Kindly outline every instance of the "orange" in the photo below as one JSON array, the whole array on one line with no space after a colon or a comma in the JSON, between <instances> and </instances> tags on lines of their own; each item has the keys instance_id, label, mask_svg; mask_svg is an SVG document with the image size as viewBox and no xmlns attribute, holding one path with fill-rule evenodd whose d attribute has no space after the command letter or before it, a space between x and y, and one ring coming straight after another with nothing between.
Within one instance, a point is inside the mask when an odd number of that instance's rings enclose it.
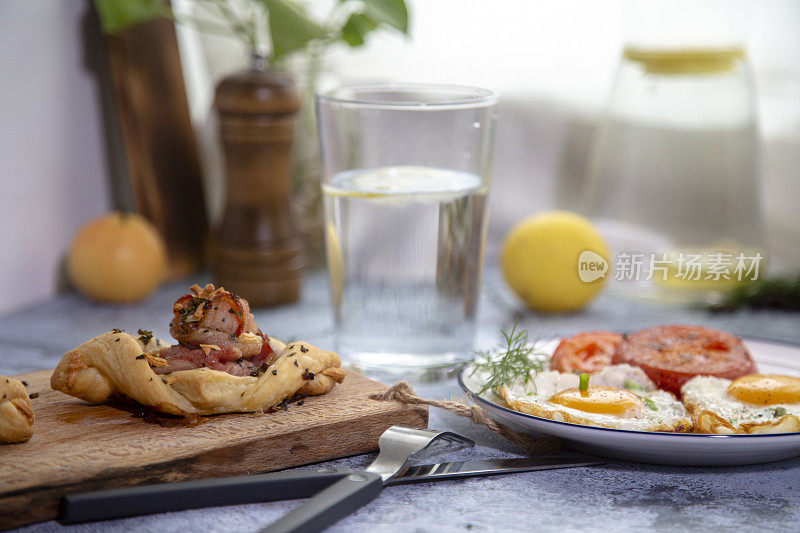
<instances>
[{"instance_id":1,"label":"orange","mask_svg":"<svg viewBox=\"0 0 800 533\"><path fill-rule=\"evenodd\" d=\"M73 284L89 298L100 301L123 303L141 300L152 292L163 280L167 264L166 247L157 229L147 220L139 214L112 212L89 222L79 230L70 247L67 259L68 274Z\"/></svg>"}]
</instances>

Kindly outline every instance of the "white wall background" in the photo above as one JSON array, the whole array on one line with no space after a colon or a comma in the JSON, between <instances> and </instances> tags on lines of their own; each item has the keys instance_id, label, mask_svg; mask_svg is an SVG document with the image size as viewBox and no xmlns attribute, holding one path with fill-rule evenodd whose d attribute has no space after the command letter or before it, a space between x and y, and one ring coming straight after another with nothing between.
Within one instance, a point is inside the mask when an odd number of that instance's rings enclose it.
<instances>
[{"instance_id":1,"label":"white wall background","mask_svg":"<svg viewBox=\"0 0 800 533\"><path fill-rule=\"evenodd\" d=\"M383 79L471 84L494 88L502 97L493 199L492 234L497 240L510 224L526 214L569 203L571 193L582 178L593 127L606 99L621 45L620 0L410 0L413 22L411 41L384 34L359 51L336 50L329 64L336 80ZM83 222L110 209L100 98L94 78L87 68L80 30L87 1L1 0L0 7L0 171L3 187L0 197L0 280L11 289L0 303L1 312L55 293L58 263L72 235ZM800 222L796 205L800 192L800 4L797 0L760 0L754 3L748 47L755 66L765 150L766 178L771 187L772 222L785 256L800 266ZM193 116L202 145L208 145L216 135L209 111L213 79L240 66L244 57L238 45L224 38L203 38L184 28L180 33ZM212 196L219 197L219 179L210 176ZM205 152L207 168L215 169L215 154ZM329 5L331 0L314 0L314 5Z\"/></svg>"},{"instance_id":2,"label":"white wall background","mask_svg":"<svg viewBox=\"0 0 800 533\"><path fill-rule=\"evenodd\" d=\"M57 1L3 0L0 4L0 181L0 280L6 288L0 310L8 310L51 295L55 292L58 265L72 235L83 222L108 210L110 205L100 102L97 87L87 67L81 36L83 16L89 5L86 1Z\"/></svg>"}]
</instances>

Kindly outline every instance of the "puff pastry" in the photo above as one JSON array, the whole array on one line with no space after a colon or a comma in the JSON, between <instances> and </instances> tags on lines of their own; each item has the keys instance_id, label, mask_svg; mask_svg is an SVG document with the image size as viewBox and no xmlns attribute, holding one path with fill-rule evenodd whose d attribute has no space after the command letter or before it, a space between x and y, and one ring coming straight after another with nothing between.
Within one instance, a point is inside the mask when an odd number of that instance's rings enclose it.
<instances>
[{"instance_id":1,"label":"puff pastry","mask_svg":"<svg viewBox=\"0 0 800 533\"><path fill-rule=\"evenodd\" d=\"M220 288L208 285L204 288L194 285L189 293L175 301L170 331L180 344L172 345L143 330L135 337L120 330L112 330L87 341L64 355L51 377L51 388L90 402L100 403L114 396L127 398L161 412L177 415L206 415L236 412L270 411L291 397L324 394L345 378L338 355L301 341L285 344L263 334L255 323L246 301Z\"/></svg>"},{"instance_id":2,"label":"puff pastry","mask_svg":"<svg viewBox=\"0 0 800 533\"><path fill-rule=\"evenodd\" d=\"M325 394L345 378L338 355L302 342L296 342L286 345L273 341L279 355L261 376L235 376L222 371L205 368L177 371L164 375L157 375L153 370L159 358L143 350L142 342L128 334L110 331L89 340L65 354L51 377L51 388L93 403L103 402L114 396L126 397L164 413L179 415L205 415L236 412L269 411L293 396Z\"/></svg>"},{"instance_id":3,"label":"puff pastry","mask_svg":"<svg viewBox=\"0 0 800 533\"><path fill-rule=\"evenodd\" d=\"M34 412L31 407L29 396L23 383L16 379L0 375L0 442L7 443L18 443L28 441L33 435Z\"/></svg>"}]
</instances>

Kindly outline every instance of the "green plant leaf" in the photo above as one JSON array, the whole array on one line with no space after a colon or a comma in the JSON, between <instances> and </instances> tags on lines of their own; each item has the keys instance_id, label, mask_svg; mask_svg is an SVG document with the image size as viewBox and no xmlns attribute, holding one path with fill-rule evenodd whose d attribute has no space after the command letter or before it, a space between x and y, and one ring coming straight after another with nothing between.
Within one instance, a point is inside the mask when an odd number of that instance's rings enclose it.
<instances>
[{"instance_id":1,"label":"green plant leaf","mask_svg":"<svg viewBox=\"0 0 800 533\"><path fill-rule=\"evenodd\" d=\"M348 19L342 29L342 39L351 46L356 47L364 44L366 35L377 27L377 22L359 13L353 13Z\"/></svg>"},{"instance_id":2,"label":"green plant leaf","mask_svg":"<svg viewBox=\"0 0 800 533\"><path fill-rule=\"evenodd\" d=\"M404 0L363 0L365 8L363 14L379 24L381 23L389 25L405 33L408 33L408 13L406 4Z\"/></svg>"},{"instance_id":3,"label":"green plant leaf","mask_svg":"<svg viewBox=\"0 0 800 533\"><path fill-rule=\"evenodd\" d=\"M278 59L293 51L303 49L311 40L326 37L327 33L325 29L307 16L302 6L291 0L259 0L268 8L269 24L273 50L273 60Z\"/></svg>"},{"instance_id":4,"label":"green plant leaf","mask_svg":"<svg viewBox=\"0 0 800 533\"><path fill-rule=\"evenodd\" d=\"M158 17L170 15L171 10L166 0L92 0L99 16L103 33L114 34L128 27L136 25Z\"/></svg>"}]
</instances>

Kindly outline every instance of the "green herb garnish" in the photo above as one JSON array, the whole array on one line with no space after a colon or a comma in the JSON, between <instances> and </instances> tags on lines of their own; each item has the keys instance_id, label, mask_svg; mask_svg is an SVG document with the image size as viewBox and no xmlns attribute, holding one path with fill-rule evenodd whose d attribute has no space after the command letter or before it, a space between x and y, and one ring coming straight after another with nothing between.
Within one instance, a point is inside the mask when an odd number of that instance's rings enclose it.
<instances>
[{"instance_id":1,"label":"green herb garnish","mask_svg":"<svg viewBox=\"0 0 800 533\"><path fill-rule=\"evenodd\" d=\"M729 311L744 307L759 309L774 309L790 311L800 310L800 273L792 276L764 278L752 281L735 289L728 294L721 303L712 306L712 311Z\"/></svg>"},{"instance_id":2,"label":"green herb garnish","mask_svg":"<svg viewBox=\"0 0 800 533\"><path fill-rule=\"evenodd\" d=\"M137 334L138 332L139 339L146 345L152 340L153 336L153 335L152 331L140 329L138 329Z\"/></svg>"},{"instance_id":3,"label":"green herb garnish","mask_svg":"<svg viewBox=\"0 0 800 533\"><path fill-rule=\"evenodd\" d=\"M774 417L780 417L786 415L787 413L786 409L783 407L778 407L774 408Z\"/></svg>"},{"instance_id":4,"label":"green herb garnish","mask_svg":"<svg viewBox=\"0 0 800 533\"><path fill-rule=\"evenodd\" d=\"M544 369L542 360L531 359L530 355L544 355L535 349L534 344L529 342L527 331L523 330L517 332L517 321L514 325L510 333L501 329L503 340L496 351L476 352L476 356L482 357L485 361L475 362L471 375L479 371L488 373L490 377L477 394L482 394L489 390L497 390L500 386L509 385L515 381L520 380L526 385L532 382L531 372L539 372Z\"/></svg>"},{"instance_id":5,"label":"green herb garnish","mask_svg":"<svg viewBox=\"0 0 800 533\"><path fill-rule=\"evenodd\" d=\"M648 390L638 383L632 380L629 379L624 381L623 387L626 389L633 391L644 391Z\"/></svg>"},{"instance_id":6,"label":"green herb garnish","mask_svg":"<svg viewBox=\"0 0 800 533\"><path fill-rule=\"evenodd\" d=\"M179 320L183 322L194 322L199 321L202 317L195 316L196 310L207 303L210 307L211 301L208 299L194 296L189 299L179 311Z\"/></svg>"},{"instance_id":7,"label":"green herb garnish","mask_svg":"<svg viewBox=\"0 0 800 533\"><path fill-rule=\"evenodd\" d=\"M260 377L269 367L270 366L268 362L264 362L260 367L251 372L250 376L255 377Z\"/></svg>"},{"instance_id":8,"label":"green herb garnish","mask_svg":"<svg viewBox=\"0 0 800 533\"><path fill-rule=\"evenodd\" d=\"M650 409L654 411L657 411L658 409L654 401L649 398L643 397L641 397L641 398L646 406Z\"/></svg>"},{"instance_id":9,"label":"green herb garnish","mask_svg":"<svg viewBox=\"0 0 800 533\"><path fill-rule=\"evenodd\" d=\"M579 390L582 391L588 391L589 382L590 374L586 373L581 373L579 376Z\"/></svg>"},{"instance_id":10,"label":"green herb garnish","mask_svg":"<svg viewBox=\"0 0 800 533\"><path fill-rule=\"evenodd\" d=\"M654 411L658 410L657 406L654 401L649 398L645 397L639 393L647 392L647 389L638 383L629 379L624 382L623 387L639 397L648 408Z\"/></svg>"}]
</instances>

